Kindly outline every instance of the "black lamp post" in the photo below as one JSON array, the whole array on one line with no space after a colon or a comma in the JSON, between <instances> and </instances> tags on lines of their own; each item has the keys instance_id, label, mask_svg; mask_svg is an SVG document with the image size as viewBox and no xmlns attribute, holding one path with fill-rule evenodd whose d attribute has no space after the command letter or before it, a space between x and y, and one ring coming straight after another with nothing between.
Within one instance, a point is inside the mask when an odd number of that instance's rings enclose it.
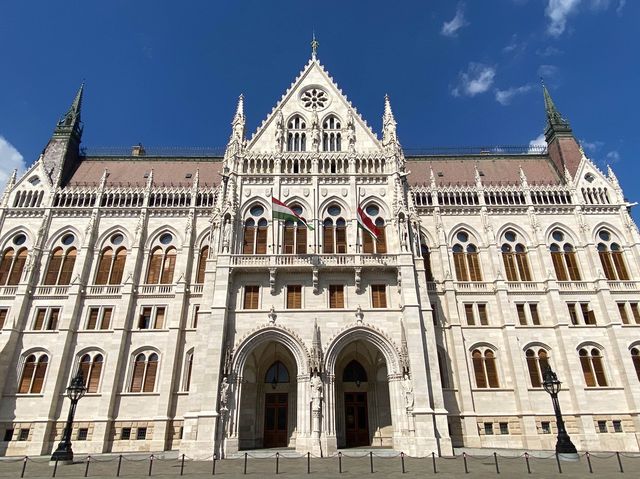
<instances>
[{"instance_id":1,"label":"black lamp post","mask_svg":"<svg viewBox=\"0 0 640 479\"><path fill-rule=\"evenodd\" d=\"M63 433L63 437L56 450L52 455L51 461L69 462L73 461L73 454L71 441L72 427L76 408L78 401L86 394L86 388L84 385L84 380L81 369L78 369L78 372L66 389L66 396L70 399L71 403L66 424Z\"/></svg>"},{"instance_id":2,"label":"black lamp post","mask_svg":"<svg viewBox=\"0 0 640 479\"><path fill-rule=\"evenodd\" d=\"M577 454L577 450L566 430L565 427L558 399L558 394L561 389L561 383L558 379L556 374L549 365L543 372L543 386L546 392L550 394L552 401L555 414L558 432L556 447L556 453L561 454Z\"/></svg>"}]
</instances>

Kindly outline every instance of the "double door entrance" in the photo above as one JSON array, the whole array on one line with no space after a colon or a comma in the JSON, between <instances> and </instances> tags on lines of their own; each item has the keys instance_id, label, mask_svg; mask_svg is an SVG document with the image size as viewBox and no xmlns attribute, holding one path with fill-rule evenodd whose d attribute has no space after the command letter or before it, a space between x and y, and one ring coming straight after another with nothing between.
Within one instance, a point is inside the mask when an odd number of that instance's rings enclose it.
<instances>
[{"instance_id":1,"label":"double door entrance","mask_svg":"<svg viewBox=\"0 0 640 479\"><path fill-rule=\"evenodd\" d=\"M267 393L265 396L265 411L264 432L263 447L267 448L278 447L286 447L288 444L288 430L287 426L288 408L288 393Z\"/></svg>"},{"instance_id":2,"label":"double door entrance","mask_svg":"<svg viewBox=\"0 0 640 479\"><path fill-rule=\"evenodd\" d=\"M371 445L369 434L368 421L367 392L348 392L344 394L345 416L346 447L350 447L367 446Z\"/></svg>"}]
</instances>

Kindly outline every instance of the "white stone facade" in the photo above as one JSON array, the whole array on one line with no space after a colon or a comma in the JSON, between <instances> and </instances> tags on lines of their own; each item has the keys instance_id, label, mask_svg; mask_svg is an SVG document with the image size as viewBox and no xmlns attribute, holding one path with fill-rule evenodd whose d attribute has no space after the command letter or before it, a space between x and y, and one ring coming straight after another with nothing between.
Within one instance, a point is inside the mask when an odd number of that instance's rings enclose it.
<instances>
[{"instance_id":1,"label":"white stone facade","mask_svg":"<svg viewBox=\"0 0 640 479\"><path fill-rule=\"evenodd\" d=\"M69 404L63 393L86 353L95 368L91 390L79 403L73 434L75 452L157 451L177 448L191 457L231 454L240 450L282 445L319 454L358 444L388 447L413 455L450 454L453 446L554 449L555 423L550 398L531 376L526 352L544 350L563 384L560 400L570 436L580 450L640 451L640 358L633 359L640 346L640 237L613 171L604 176L582 153L574 167L557 168L553 137L547 152L511 154L503 152L406 158L397 140L391 105L385 100L382 141L372 132L314 56L251 139L245 140L242 98L235 116L231 138L223 158L158 158L139 150L126 157L73 156L82 129L66 130L61 122L42 157L21 177L9 181L0 210L0 243L6 276L0 290L1 333L0 376L4 385L0 407L0 448L5 455L48 454L60 439ZM310 226L303 241L285 240L284 223L271 218L272 197L297 208ZM356 219L359 204L385 223L386 249L365 253L365 236ZM627 274L611 280L597 253L604 229L620 248ZM115 284L96 284L104 248L126 248L126 260ZM524 245L530 277L510 281L500 249L510 243ZM555 243L573 245L580 278L559 279L549 248ZM456 244L477 246L480 274L465 281L456 274L453 253ZM62 263L57 281L46 281L57 248L77 254L69 272ZM153 252L161 252L160 276L171 268L172 276L149 281ZM346 233L331 230L334 251L328 254L324 223L329 219ZM9 278L21 248L28 252L17 281ZM527 175L541 164L556 175L534 182ZM461 187L448 172L459 169L461 177L471 171L474 181ZM501 181L501 169L511 169L517 182ZM567 303L575 303L576 319L572 322ZM428 249L431 273L422 257ZM267 236L258 230L262 218Z\"/></svg>"}]
</instances>

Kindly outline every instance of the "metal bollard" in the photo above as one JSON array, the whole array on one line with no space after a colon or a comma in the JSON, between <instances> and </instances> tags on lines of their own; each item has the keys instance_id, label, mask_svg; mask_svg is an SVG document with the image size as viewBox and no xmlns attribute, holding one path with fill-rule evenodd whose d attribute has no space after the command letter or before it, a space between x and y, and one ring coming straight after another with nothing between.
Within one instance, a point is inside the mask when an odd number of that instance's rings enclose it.
<instances>
[{"instance_id":1,"label":"metal bollard","mask_svg":"<svg viewBox=\"0 0 640 479\"><path fill-rule=\"evenodd\" d=\"M593 470L591 461L589 452L587 451L585 454L587 459L589 470L590 473L593 474Z\"/></svg>"},{"instance_id":2,"label":"metal bollard","mask_svg":"<svg viewBox=\"0 0 640 479\"><path fill-rule=\"evenodd\" d=\"M401 452L400 456L401 458L402 473L404 474L405 472L405 465L404 456L404 452Z\"/></svg>"},{"instance_id":3,"label":"metal bollard","mask_svg":"<svg viewBox=\"0 0 640 479\"><path fill-rule=\"evenodd\" d=\"M310 474L310 452L307 452L307 474Z\"/></svg>"},{"instance_id":4,"label":"metal bollard","mask_svg":"<svg viewBox=\"0 0 640 479\"><path fill-rule=\"evenodd\" d=\"M149 466L148 476L151 476L152 471L153 461L154 456L153 453L150 457L150 461Z\"/></svg>"},{"instance_id":5,"label":"metal bollard","mask_svg":"<svg viewBox=\"0 0 640 479\"><path fill-rule=\"evenodd\" d=\"M341 475L342 471L342 453L340 452L338 453L339 467L339 472Z\"/></svg>"},{"instance_id":6,"label":"metal bollard","mask_svg":"<svg viewBox=\"0 0 640 479\"><path fill-rule=\"evenodd\" d=\"M463 458L465 473L469 473L467 462L467 457L466 452L463 452Z\"/></svg>"},{"instance_id":7,"label":"metal bollard","mask_svg":"<svg viewBox=\"0 0 640 479\"><path fill-rule=\"evenodd\" d=\"M248 455L245 451L244 458L244 470L243 474L245 474L246 476L247 470L247 463Z\"/></svg>"},{"instance_id":8,"label":"metal bollard","mask_svg":"<svg viewBox=\"0 0 640 479\"><path fill-rule=\"evenodd\" d=\"M492 454L494 455L494 459L496 471L497 474L500 474L500 470L499 469L497 453L495 452Z\"/></svg>"},{"instance_id":9,"label":"metal bollard","mask_svg":"<svg viewBox=\"0 0 640 479\"><path fill-rule=\"evenodd\" d=\"M88 475L89 467L91 458L90 454L88 457L87 455L86 465L84 475L84 477L87 477Z\"/></svg>"},{"instance_id":10,"label":"metal bollard","mask_svg":"<svg viewBox=\"0 0 640 479\"><path fill-rule=\"evenodd\" d=\"M529 459L529 455L526 451L524 455L525 458L528 474L531 474L531 471Z\"/></svg>"},{"instance_id":11,"label":"metal bollard","mask_svg":"<svg viewBox=\"0 0 640 479\"><path fill-rule=\"evenodd\" d=\"M433 470L434 474L438 472L436 467L436 463L435 452L432 451L432 458Z\"/></svg>"},{"instance_id":12,"label":"metal bollard","mask_svg":"<svg viewBox=\"0 0 640 479\"><path fill-rule=\"evenodd\" d=\"M213 458L212 475L215 475L216 467L216 455L214 452Z\"/></svg>"},{"instance_id":13,"label":"metal bollard","mask_svg":"<svg viewBox=\"0 0 640 479\"><path fill-rule=\"evenodd\" d=\"M557 463L559 473L561 474L562 472L561 464L560 463L559 455L556 451L555 455Z\"/></svg>"},{"instance_id":14,"label":"metal bollard","mask_svg":"<svg viewBox=\"0 0 640 479\"><path fill-rule=\"evenodd\" d=\"M370 472L372 473L374 472L373 461L373 454L371 450L369 454L370 458Z\"/></svg>"},{"instance_id":15,"label":"metal bollard","mask_svg":"<svg viewBox=\"0 0 640 479\"><path fill-rule=\"evenodd\" d=\"M622 464L620 454L619 452L616 452L617 459L620 471L620 473L624 473L623 465Z\"/></svg>"},{"instance_id":16,"label":"metal bollard","mask_svg":"<svg viewBox=\"0 0 640 479\"><path fill-rule=\"evenodd\" d=\"M23 478L25 473L28 457L29 456L25 456L23 461L23 465L20 478Z\"/></svg>"},{"instance_id":17,"label":"metal bollard","mask_svg":"<svg viewBox=\"0 0 640 479\"><path fill-rule=\"evenodd\" d=\"M181 463L180 474L182 477L184 470L185 454L183 454L181 459Z\"/></svg>"},{"instance_id":18,"label":"metal bollard","mask_svg":"<svg viewBox=\"0 0 640 479\"><path fill-rule=\"evenodd\" d=\"M275 470L276 475L279 474L279 452L276 452L276 472Z\"/></svg>"},{"instance_id":19,"label":"metal bollard","mask_svg":"<svg viewBox=\"0 0 640 479\"><path fill-rule=\"evenodd\" d=\"M58 460L57 457L54 464L54 468L52 473L52 477L56 477L57 468L58 464Z\"/></svg>"},{"instance_id":20,"label":"metal bollard","mask_svg":"<svg viewBox=\"0 0 640 479\"><path fill-rule=\"evenodd\" d=\"M117 470L116 477L119 477L120 475L121 467L123 456L121 455L119 455L118 465Z\"/></svg>"}]
</instances>

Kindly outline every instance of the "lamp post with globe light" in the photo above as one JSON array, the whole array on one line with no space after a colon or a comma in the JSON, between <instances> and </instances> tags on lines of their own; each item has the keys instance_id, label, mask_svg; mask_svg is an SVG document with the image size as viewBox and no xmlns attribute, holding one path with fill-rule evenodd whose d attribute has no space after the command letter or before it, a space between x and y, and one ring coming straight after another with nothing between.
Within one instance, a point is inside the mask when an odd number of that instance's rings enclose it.
<instances>
[{"instance_id":1,"label":"lamp post with globe light","mask_svg":"<svg viewBox=\"0 0 640 479\"><path fill-rule=\"evenodd\" d=\"M558 430L556 448L556 453L569 457L577 454L577 450L566 430L559 403L558 394L560 392L562 383L558 380L556 373L549 366L543 371L543 386L545 391L551 396Z\"/></svg>"},{"instance_id":2,"label":"lamp post with globe light","mask_svg":"<svg viewBox=\"0 0 640 479\"><path fill-rule=\"evenodd\" d=\"M84 384L84 377L80 368L75 376L72 380L70 384L66 389L66 396L70 399L71 403L62 439L57 448L51 457L51 461L64 462L73 462L73 454L71 440L72 429L77 403L85 394L87 390Z\"/></svg>"}]
</instances>

